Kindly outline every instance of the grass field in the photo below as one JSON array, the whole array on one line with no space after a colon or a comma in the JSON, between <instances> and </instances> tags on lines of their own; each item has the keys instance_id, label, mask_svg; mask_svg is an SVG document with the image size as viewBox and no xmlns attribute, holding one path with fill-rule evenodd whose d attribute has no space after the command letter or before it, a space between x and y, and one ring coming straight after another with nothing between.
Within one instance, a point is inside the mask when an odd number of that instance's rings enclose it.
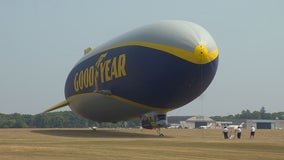
<instances>
[{"instance_id":1,"label":"grass field","mask_svg":"<svg viewBox=\"0 0 284 160\"><path fill-rule=\"evenodd\" d=\"M82 160L87 159L119 160L134 159L138 160L142 159L153 160L175 160L182 159L186 160L190 159L201 160L220 160L224 159L237 160L258 160L263 159L284 160L284 130L257 130L256 135L254 139L249 139L249 130L243 130L241 139L225 140L220 129L209 129L205 130L195 129L163 129L162 132L167 136L163 137L157 137L154 130L126 129L100 129L96 131L85 129L0 129L0 160L18 160L16 159L26 160L34 159L41 160L69 160L78 159Z\"/></svg>"}]
</instances>

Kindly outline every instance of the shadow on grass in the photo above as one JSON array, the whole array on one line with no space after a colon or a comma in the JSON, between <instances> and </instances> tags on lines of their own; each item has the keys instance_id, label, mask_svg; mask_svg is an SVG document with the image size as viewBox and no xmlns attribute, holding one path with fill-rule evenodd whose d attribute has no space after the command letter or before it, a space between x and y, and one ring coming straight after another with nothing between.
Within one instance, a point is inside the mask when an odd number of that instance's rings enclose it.
<instances>
[{"instance_id":1,"label":"shadow on grass","mask_svg":"<svg viewBox=\"0 0 284 160\"><path fill-rule=\"evenodd\" d=\"M48 135L57 136L69 137L86 138L172 138L168 136L160 137L153 132L153 134L149 134L141 132L142 133L135 133L130 131L132 130L125 130L123 131L114 129L112 130L106 130L102 129L94 130L70 129L42 129L36 130L37 129L33 130L30 132Z\"/></svg>"}]
</instances>

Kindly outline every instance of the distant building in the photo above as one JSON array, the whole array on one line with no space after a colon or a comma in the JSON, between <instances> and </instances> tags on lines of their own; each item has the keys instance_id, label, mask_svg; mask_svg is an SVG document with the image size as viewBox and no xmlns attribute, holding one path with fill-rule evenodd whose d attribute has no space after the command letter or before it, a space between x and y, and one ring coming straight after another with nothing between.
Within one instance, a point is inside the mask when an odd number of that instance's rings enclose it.
<instances>
[{"instance_id":1,"label":"distant building","mask_svg":"<svg viewBox=\"0 0 284 160\"><path fill-rule=\"evenodd\" d=\"M229 121L231 120L223 121L215 121L209 117L203 116L170 116L169 118L168 116L168 121L169 125L173 128L186 128L190 129L199 128L223 128L226 126L233 126L239 125L243 122L245 122L243 126L243 128L247 128L248 130L251 126L255 126L257 130L258 129L284 129L284 120L277 120L279 119L273 120L253 120L241 119L235 120ZM204 127L204 126L208 126L209 127Z\"/></svg>"},{"instance_id":2,"label":"distant building","mask_svg":"<svg viewBox=\"0 0 284 160\"><path fill-rule=\"evenodd\" d=\"M184 121L193 116L168 116L167 119L168 123L171 124L178 124L181 122L179 121Z\"/></svg>"},{"instance_id":3,"label":"distant building","mask_svg":"<svg viewBox=\"0 0 284 160\"><path fill-rule=\"evenodd\" d=\"M256 127L258 129L283 129L284 127L284 120L247 120L246 124L247 128L250 128L252 126Z\"/></svg>"},{"instance_id":4,"label":"distant building","mask_svg":"<svg viewBox=\"0 0 284 160\"><path fill-rule=\"evenodd\" d=\"M188 120L182 121L180 122L182 127L185 128L192 129L196 128L200 128L202 126L207 126L211 123L212 125L214 122L214 125L211 126L215 126L215 122L214 120L208 117L204 116L193 116L193 117L186 119Z\"/></svg>"}]
</instances>

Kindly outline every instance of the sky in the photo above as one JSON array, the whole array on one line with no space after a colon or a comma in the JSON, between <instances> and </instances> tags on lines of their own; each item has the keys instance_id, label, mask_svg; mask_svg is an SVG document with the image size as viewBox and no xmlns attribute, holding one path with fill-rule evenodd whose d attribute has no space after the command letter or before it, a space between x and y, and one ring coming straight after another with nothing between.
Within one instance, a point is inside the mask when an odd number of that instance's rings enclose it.
<instances>
[{"instance_id":1,"label":"sky","mask_svg":"<svg viewBox=\"0 0 284 160\"><path fill-rule=\"evenodd\" d=\"M102 1L88 0L0 0L0 109L0 113L6 113L37 114L65 99L64 88L66 78L71 69L83 55L83 50L88 47L95 47L137 27L163 20L169 20L174 19L190 21L203 26L212 36L216 42L219 50L219 67L214 79L208 89L198 98L192 102L176 110L169 112L169 115L201 115L208 116L237 114L244 110L259 111L262 106L270 113L284 111L284 53L283 49L284 43L284 28L283 11L284 1L280 0L264 1L252 0L248 1L244 0L232 1L224 0L208 1L204 0L200 1L181 0L177 1L163 0L145 0L141 1L135 0L125 0L117 1L106 0ZM67 107L61 110L71 110Z\"/></svg>"}]
</instances>

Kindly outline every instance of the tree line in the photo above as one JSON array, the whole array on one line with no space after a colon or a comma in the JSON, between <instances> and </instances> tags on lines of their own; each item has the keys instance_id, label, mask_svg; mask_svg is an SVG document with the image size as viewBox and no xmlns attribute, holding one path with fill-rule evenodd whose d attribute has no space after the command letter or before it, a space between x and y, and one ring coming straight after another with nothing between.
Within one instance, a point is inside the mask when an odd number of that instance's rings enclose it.
<instances>
[{"instance_id":1,"label":"tree line","mask_svg":"<svg viewBox=\"0 0 284 160\"><path fill-rule=\"evenodd\" d=\"M138 119L125 122L109 123L100 123L93 121L85 119L76 114L71 111L61 111L59 112L54 112L38 114L34 115L24 114L15 113L11 114L0 114L0 128L80 128L93 127L93 126L106 128L127 127L132 127L130 128L136 127L140 125L140 120Z\"/></svg>"},{"instance_id":2,"label":"tree line","mask_svg":"<svg viewBox=\"0 0 284 160\"><path fill-rule=\"evenodd\" d=\"M76 114L71 111L61 111L59 112L53 112L33 115L16 113L10 114L0 114L0 128L83 128L96 126L97 127L109 128L124 127L128 127L133 128L141 126L139 118L125 122L109 123L100 123L93 121L85 119ZM263 119L284 120L284 112L267 113L263 106L259 111L255 111L251 112L250 110L244 110L239 114L224 116L217 116L209 117L216 121L236 120L241 119Z\"/></svg>"},{"instance_id":3,"label":"tree line","mask_svg":"<svg viewBox=\"0 0 284 160\"><path fill-rule=\"evenodd\" d=\"M225 116L215 116L211 117L213 120L218 121L232 120L245 119L257 119L274 120L284 120L284 112L267 113L265 109L265 107L260 107L262 108L258 111L251 111L247 109L248 110L242 110L240 114L231 115Z\"/></svg>"}]
</instances>

